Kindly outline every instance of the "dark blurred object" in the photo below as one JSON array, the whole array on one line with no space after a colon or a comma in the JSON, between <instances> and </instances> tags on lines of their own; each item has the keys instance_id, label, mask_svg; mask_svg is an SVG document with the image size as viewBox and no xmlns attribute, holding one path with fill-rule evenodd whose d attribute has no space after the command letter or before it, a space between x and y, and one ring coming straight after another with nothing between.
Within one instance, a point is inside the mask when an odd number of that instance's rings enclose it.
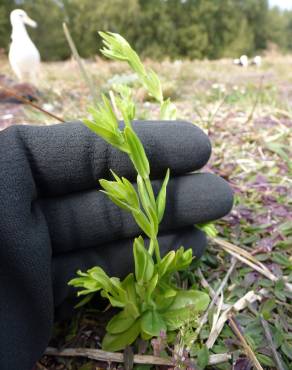
<instances>
[{"instance_id":1,"label":"dark blurred object","mask_svg":"<svg viewBox=\"0 0 292 370\"><path fill-rule=\"evenodd\" d=\"M0 74L0 103L9 103L22 104L23 102L14 95L14 94L24 98L25 99L31 101L37 101L39 98L39 92L36 87L31 84L27 83L16 83L14 80L3 74Z\"/></svg>"}]
</instances>

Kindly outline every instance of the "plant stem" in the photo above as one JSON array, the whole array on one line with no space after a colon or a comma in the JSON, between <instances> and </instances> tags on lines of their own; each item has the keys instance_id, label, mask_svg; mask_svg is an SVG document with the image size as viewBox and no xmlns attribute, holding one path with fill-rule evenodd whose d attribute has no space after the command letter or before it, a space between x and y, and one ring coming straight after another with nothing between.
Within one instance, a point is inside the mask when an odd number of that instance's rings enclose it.
<instances>
[{"instance_id":1,"label":"plant stem","mask_svg":"<svg viewBox=\"0 0 292 370\"><path fill-rule=\"evenodd\" d=\"M161 260L159 244L157 238L157 236L154 237L150 239L149 251L150 255L154 255L153 254L155 250L155 254L157 262L160 262Z\"/></svg>"},{"instance_id":2,"label":"plant stem","mask_svg":"<svg viewBox=\"0 0 292 370\"><path fill-rule=\"evenodd\" d=\"M157 262L160 262L161 260L160 251L158 241L156 235L154 241L154 246L155 254Z\"/></svg>"}]
</instances>

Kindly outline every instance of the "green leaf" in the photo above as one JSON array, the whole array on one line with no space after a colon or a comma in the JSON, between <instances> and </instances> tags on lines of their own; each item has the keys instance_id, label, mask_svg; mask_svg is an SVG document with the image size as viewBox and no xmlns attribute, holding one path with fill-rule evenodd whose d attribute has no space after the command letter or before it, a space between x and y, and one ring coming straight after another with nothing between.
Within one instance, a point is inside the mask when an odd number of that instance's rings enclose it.
<instances>
[{"instance_id":1,"label":"green leaf","mask_svg":"<svg viewBox=\"0 0 292 370\"><path fill-rule=\"evenodd\" d=\"M148 284L147 286L146 293L146 300L149 301L150 301L152 293L153 293L157 285L159 276L157 275L159 274L155 274Z\"/></svg>"},{"instance_id":2,"label":"green leaf","mask_svg":"<svg viewBox=\"0 0 292 370\"><path fill-rule=\"evenodd\" d=\"M197 317L197 313L196 312L192 312L190 308L188 307L189 308L184 308L173 310L166 310L162 315L165 321L168 330L174 330L178 329L184 325L186 323L191 321Z\"/></svg>"},{"instance_id":3,"label":"green leaf","mask_svg":"<svg viewBox=\"0 0 292 370\"><path fill-rule=\"evenodd\" d=\"M142 203L142 205L151 223L153 229L153 233L157 235L158 229L158 221L156 213L156 206L154 210L152 204L152 203L148 194L147 188L142 177L139 174L137 177L137 183L139 196Z\"/></svg>"},{"instance_id":4,"label":"green leaf","mask_svg":"<svg viewBox=\"0 0 292 370\"><path fill-rule=\"evenodd\" d=\"M131 47L129 43L120 35L116 33L108 32L99 32L99 35L103 38L103 42L105 46L101 51L105 56L111 59L123 61L127 61L131 67L135 72L141 76L144 76L146 73L145 69L139 57L135 51Z\"/></svg>"},{"instance_id":5,"label":"green leaf","mask_svg":"<svg viewBox=\"0 0 292 370\"><path fill-rule=\"evenodd\" d=\"M259 361L261 364L261 365L270 367L274 367L275 365L275 364L272 359L268 356L258 353L256 353L256 356Z\"/></svg>"},{"instance_id":6,"label":"green leaf","mask_svg":"<svg viewBox=\"0 0 292 370\"><path fill-rule=\"evenodd\" d=\"M263 316L265 320L269 320L271 318L272 314L272 312L276 306L276 303L275 298L270 298L265 301L261 307L261 313Z\"/></svg>"},{"instance_id":7,"label":"green leaf","mask_svg":"<svg viewBox=\"0 0 292 370\"><path fill-rule=\"evenodd\" d=\"M134 254L135 268L135 272L136 280L140 283L149 282L151 279L153 275L154 271L154 263L152 258L148 251L146 249L144 245L144 241L142 237L140 236L140 237L135 239L134 242Z\"/></svg>"},{"instance_id":8,"label":"green leaf","mask_svg":"<svg viewBox=\"0 0 292 370\"><path fill-rule=\"evenodd\" d=\"M216 227L213 222L206 222L208 223L204 223L196 224L195 226L206 233L208 237L216 237L218 235L218 231L217 231Z\"/></svg>"},{"instance_id":9,"label":"green leaf","mask_svg":"<svg viewBox=\"0 0 292 370\"><path fill-rule=\"evenodd\" d=\"M117 199L118 198L113 197L108 193L104 191L100 190L100 192L102 192L108 196L111 201L119 207L126 210L127 211L133 213L137 212L137 209L133 208L128 204L124 202Z\"/></svg>"},{"instance_id":10,"label":"green leaf","mask_svg":"<svg viewBox=\"0 0 292 370\"><path fill-rule=\"evenodd\" d=\"M121 149L124 143L123 137L114 132L100 126L99 126L94 122L84 118L83 122L88 128L96 134L101 137L106 141L113 146Z\"/></svg>"},{"instance_id":11,"label":"green leaf","mask_svg":"<svg viewBox=\"0 0 292 370\"><path fill-rule=\"evenodd\" d=\"M151 336L159 336L161 331L165 331L166 333L167 328L162 316L155 310L149 310L144 313L141 319L141 330L147 334Z\"/></svg>"},{"instance_id":12,"label":"green leaf","mask_svg":"<svg viewBox=\"0 0 292 370\"><path fill-rule=\"evenodd\" d=\"M117 181L109 181L104 179L98 180L105 193L112 199L114 203L118 204L121 208L125 208L133 212L139 210L139 199L135 189L129 181L123 177L120 179L115 173L114 176Z\"/></svg>"},{"instance_id":13,"label":"green leaf","mask_svg":"<svg viewBox=\"0 0 292 370\"><path fill-rule=\"evenodd\" d=\"M79 303L75 305L74 308L79 308L85 305L93 298L94 294L89 294L85 296L82 300L78 302Z\"/></svg>"},{"instance_id":14,"label":"green leaf","mask_svg":"<svg viewBox=\"0 0 292 370\"><path fill-rule=\"evenodd\" d=\"M132 214L135 220L139 226L148 237L151 238L154 232L154 230L152 230L152 227L149 221L145 215L141 210L137 211L133 211Z\"/></svg>"},{"instance_id":15,"label":"green leaf","mask_svg":"<svg viewBox=\"0 0 292 370\"><path fill-rule=\"evenodd\" d=\"M133 163L135 168L138 173L143 179L147 179L149 177L150 171L149 163L143 146L140 140L133 130L128 127L127 126L124 130L124 135L130 151L130 157Z\"/></svg>"},{"instance_id":16,"label":"green leaf","mask_svg":"<svg viewBox=\"0 0 292 370\"><path fill-rule=\"evenodd\" d=\"M193 259L192 253L193 253L192 249L190 248L185 251L183 247L180 247L175 253L175 257L173 262L172 265L169 266L169 270L174 272L175 271L182 271L186 269L191 263Z\"/></svg>"},{"instance_id":17,"label":"green leaf","mask_svg":"<svg viewBox=\"0 0 292 370\"><path fill-rule=\"evenodd\" d=\"M160 81L156 73L151 69L149 69L146 74L142 79L142 81L147 90L148 90L149 94L162 104L163 102L163 95Z\"/></svg>"},{"instance_id":18,"label":"green leaf","mask_svg":"<svg viewBox=\"0 0 292 370\"><path fill-rule=\"evenodd\" d=\"M284 342L281 346L281 349L286 356L291 360L292 360L292 343L290 343L288 341Z\"/></svg>"},{"instance_id":19,"label":"green leaf","mask_svg":"<svg viewBox=\"0 0 292 370\"><path fill-rule=\"evenodd\" d=\"M132 326L122 333L114 334L107 333L103 339L102 344L102 349L106 351L114 351L112 352L118 351L123 349L134 342L138 336L140 332L140 320L136 320Z\"/></svg>"},{"instance_id":20,"label":"green leaf","mask_svg":"<svg viewBox=\"0 0 292 370\"><path fill-rule=\"evenodd\" d=\"M127 311L129 315L130 315L135 318L139 317L140 314L138 306L136 289L135 288L135 282L134 275L135 274L131 273L123 280L122 285L123 289L126 291L127 297L127 302L125 307L125 311Z\"/></svg>"},{"instance_id":21,"label":"green leaf","mask_svg":"<svg viewBox=\"0 0 292 370\"><path fill-rule=\"evenodd\" d=\"M161 277L166 273L168 272L169 265L170 266L171 266L175 258L175 251L170 251L165 255L159 263L158 266L158 272Z\"/></svg>"},{"instance_id":22,"label":"green leaf","mask_svg":"<svg viewBox=\"0 0 292 370\"><path fill-rule=\"evenodd\" d=\"M158 222L160 223L163 217L165 209L166 199L166 189L169 179L170 173L169 169L168 169L164 180L157 198L156 201L157 212L158 218Z\"/></svg>"},{"instance_id":23,"label":"green leaf","mask_svg":"<svg viewBox=\"0 0 292 370\"><path fill-rule=\"evenodd\" d=\"M207 308L210 300L208 295L203 292L192 290L187 291L179 291L175 297L172 303L163 314L163 316L167 324L168 330L174 330L178 328L188 321L193 320L197 316L198 312L203 311Z\"/></svg>"},{"instance_id":24,"label":"green leaf","mask_svg":"<svg viewBox=\"0 0 292 370\"><path fill-rule=\"evenodd\" d=\"M273 261L289 269L290 270L292 270L292 261L290 261L288 256L282 252L283 253L278 252L274 252L272 255L272 261Z\"/></svg>"},{"instance_id":25,"label":"green leaf","mask_svg":"<svg viewBox=\"0 0 292 370\"><path fill-rule=\"evenodd\" d=\"M133 325L136 320L132 317L124 310L123 310L112 318L108 323L106 327L107 332L108 332L112 334L116 334L121 333L127 330Z\"/></svg>"},{"instance_id":26,"label":"green leaf","mask_svg":"<svg viewBox=\"0 0 292 370\"><path fill-rule=\"evenodd\" d=\"M113 296L106 291L104 290L101 291L101 296L108 299L110 303L113 307L117 307L124 308L125 306L125 302L122 300L118 298Z\"/></svg>"},{"instance_id":27,"label":"green leaf","mask_svg":"<svg viewBox=\"0 0 292 370\"><path fill-rule=\"evenodd\" d=\"M116 104L118 108L122 114L125 125L131 128L132 128L132 126L131 122L135 117L136 110L134 101L132 99L132 91L128 86L124 85L120 85L116 86L115 84L114 88L117 92L118 91L122 98L118 97L115 98Z\"/></svg>"},{"instance_id":28,"label":"green leaf","mask_svg":"<svg viewBox=\"0 0 292 370\"><path fill-rule=\"evenodd\" d=\"M109 277L104 271L101 267L95 266L87 271L89 276L101 284L102 288L107 291L111 291L112 287L112 283Z\"/></svg>"},{"instance_id":29,"label":"green leaf","mask_svg":"<svg viewBox=\"0 0 292 370\"><path fill-rule=\"evenodd\" d=\"M203 311L207 308L210 301L210 299L208 295L204 292L193 290L188 290L186 291L182 290L177 293L177 294L173 303L169 308L169 310L174 310L186 307L187 306L191 307L191 309L197 312Z\"/></svg>"},{"instance_id":30,"label":"green leaf","mask_svg":"<svg viewBox=\"0 0 292 370\"><path fill-rule=\"evenodd\" d=\"M203 369L208 365L209 361L209 351L207 347L205 346L204 346L198 351L197 356L197 360L198 366L202 369Z\"/></svg>"}]
</instances>

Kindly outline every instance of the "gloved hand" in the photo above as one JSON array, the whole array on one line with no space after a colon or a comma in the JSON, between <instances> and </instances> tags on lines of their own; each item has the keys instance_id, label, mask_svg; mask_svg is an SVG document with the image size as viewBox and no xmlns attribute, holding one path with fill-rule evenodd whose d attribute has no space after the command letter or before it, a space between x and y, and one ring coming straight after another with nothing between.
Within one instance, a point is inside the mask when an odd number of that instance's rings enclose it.
<instances>
[{"instance_id":1,"label":"gloved hand","mask_svg":"<svg viewBox=\"0 0 292 370\"><path fill-rule=\"evenodd\" d=\"M0 360L0 370L30 370L46 348L51 334L55 310L71 295L77 293L66 284L74 276L77 269L85 270L95 265L103 267L109 275L123 277L132 268L132 242L134 237L141 233L130 214L118 208L103 194L97 191L99 178L112 178L109 169L113 169L119 175L135 181L135 172L127 156L111 147L80 123L67 123L53 126L15 126L0 132ZM167 205L159 239L163 251L181 246L192 247L195 255L199 257L204 251L206 240L204 233L194 228L193 224L217 219L229 212L233 201L231 189L223 179L211 174L186 174L203 167L209 158L211 150L210 142L202 131L190 123L170 121L164 122L135 122L133 126L145 146L151 168L151 176L158 189L168 167L172 178L167 189Z\"/></svg>"}]
</instances>

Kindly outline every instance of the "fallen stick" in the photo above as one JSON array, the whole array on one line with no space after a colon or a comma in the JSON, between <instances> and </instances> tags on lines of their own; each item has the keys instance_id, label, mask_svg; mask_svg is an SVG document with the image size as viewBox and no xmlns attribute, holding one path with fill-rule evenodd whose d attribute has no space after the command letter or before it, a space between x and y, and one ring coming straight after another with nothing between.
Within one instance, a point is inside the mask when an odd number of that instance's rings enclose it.
<instances>
[{"instance_id":1,"label":"fallen stick","mask_svg":"<svg viewBox=\"0 0 292 370\"><path fill-rule=\"evenodd\" d=\"M229 319L229 325L234 333L241 343L244 350L247 356L252 362L257 370L264 370L258 360L256 356L249 345L246 340L242 334L235 321L234 320L232 315L230 315L228 319Z\"/></svg>"},{"instance_id":2,"label":"fallen stick","mask_svg":"<svg viewBox=\"0 0 292 370\"><path fill-rule=\"evenodd\" d=\"M123 353L114 353L96 349L82 348L68 348L60 351L56 348L48 347L44 354L49 356L72 357L83 357L94 360L100 361L122 363L124 362L124 357ZM165 358L147 355L134 355L134 363L139 364L159 365L166 366L173 366L173 362L171 358ZM213 365L221 363L226 362L232 358L231 354L227 353L220 354L210 355L209 361L209 365Z\"/></svg>"}]
</instances>

